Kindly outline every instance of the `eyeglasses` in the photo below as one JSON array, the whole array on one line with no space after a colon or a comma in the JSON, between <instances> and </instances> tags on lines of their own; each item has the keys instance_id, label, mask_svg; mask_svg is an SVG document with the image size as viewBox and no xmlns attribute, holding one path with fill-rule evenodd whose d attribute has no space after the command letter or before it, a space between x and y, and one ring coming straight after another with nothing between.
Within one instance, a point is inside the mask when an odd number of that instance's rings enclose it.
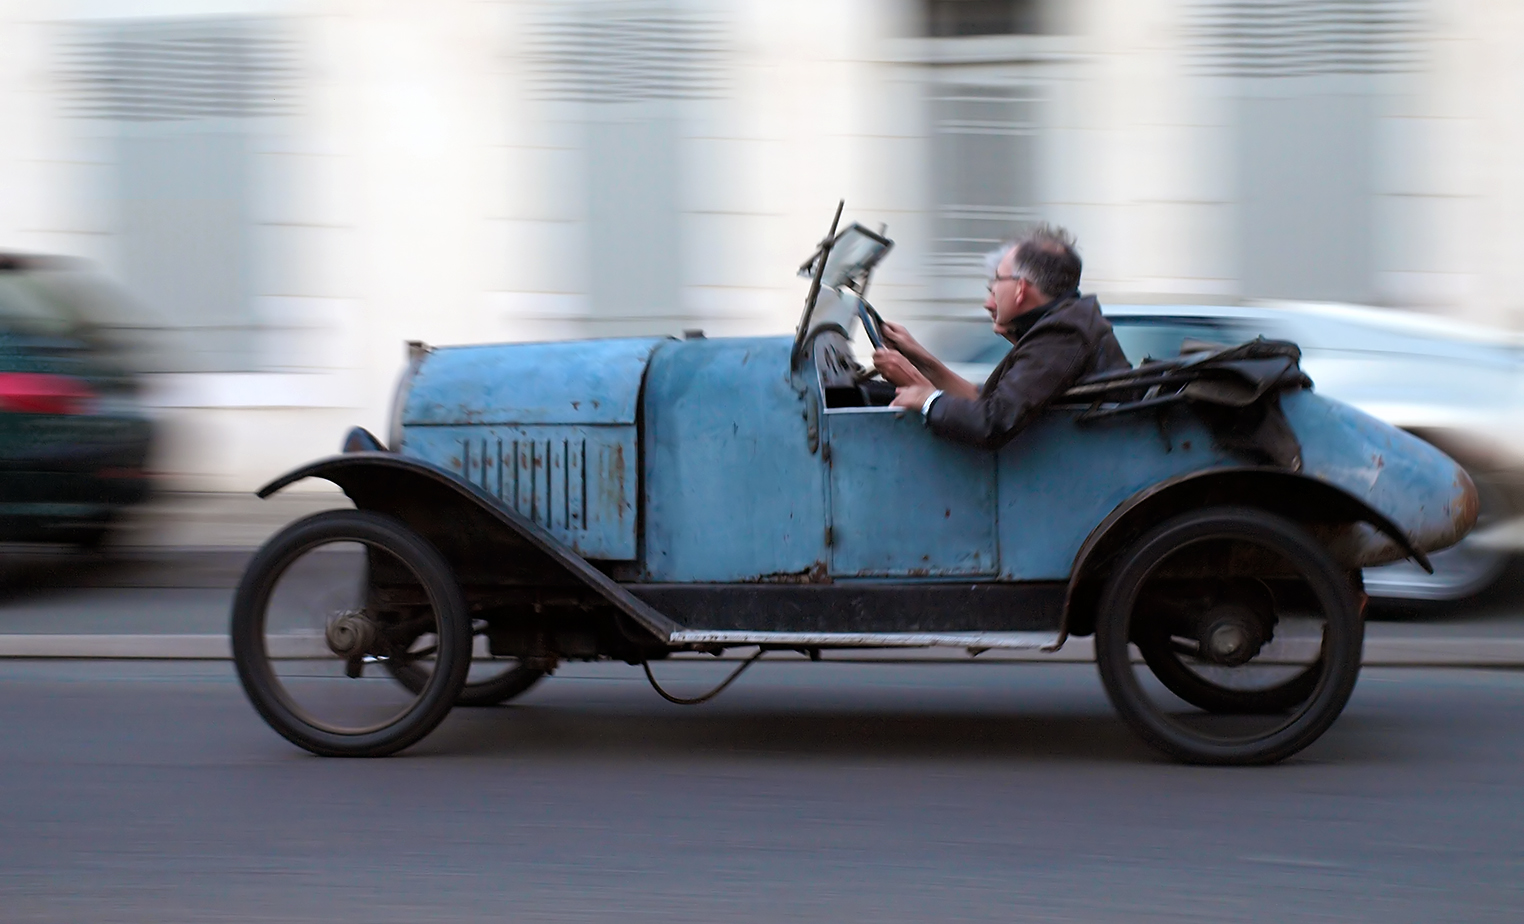
<instances>
[{"instance_id":1,"label":"eyeglasses","mask_svg":"<svg viewBox=\"0 0 1524 924\"><path fill-rule=\"evenodd\" d=\"M988 292L992 293L997 283L1001 281L1015 281L1025 278L1019 275L1012 275L1002 276L997 274L988 281L986 287Z\"/></svg>"}]
</instances>

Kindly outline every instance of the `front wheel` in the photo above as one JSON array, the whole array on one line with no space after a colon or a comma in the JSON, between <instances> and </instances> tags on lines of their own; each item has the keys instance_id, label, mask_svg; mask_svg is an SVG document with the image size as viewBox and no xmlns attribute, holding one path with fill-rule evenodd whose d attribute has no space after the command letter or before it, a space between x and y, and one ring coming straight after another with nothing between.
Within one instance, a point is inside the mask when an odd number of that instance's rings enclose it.
<instances>
[{"instance_id":1,"label":"front wheel","mask_svg":"<svg viewBox=\"0 0 1524 924\"><path fill-rule=\"evenodd\" d=\"M1350 578L1306 530L1291 521L1257 509L1224 507L1191 512L1167 521L1141 537L1123 557L1104 588L1096 626L1096 660L1109 697L1123 719L1151 745L1185 762L1209 764L1266 764L1285 759L1311 744L1331 726L1347 703L1359 675L1364 625Z\"/></svg>"},{"instance_id":2,"label":"front wheel","mask_svg":"<svg viewBox=\"0 0 1524 924\"><path fill-rule=\"evenodd\" d=\"M272 538L253 556L235 595L232 617L232 651L243 688L260 715L281 735L301 747L323 756L384 756L412 745L440 724L460 693L470 664L472 629L464 600L447 562L432 545L397 519L366 511L340 510L320 513L296 522ZM398 685L388 674L417 662L428 662L429 670L415 691Z\"/></svg>"},{"instance_id":3,"label":"front wheel","mask_svg":"<svg viewBox=\"0 0 1524 924\"><path fill-rule=\"evenodd\" d=\"M498 705L521 695L541 680L547 674L543 669L532 667L515 658L493 658L472 664L467 680L455 701L456 706L475 707ZM434 666L425 659L410 662L388 661L386 667L393 677L406 688L415 693L421 693Z\"/></svg>"}]
</instances>

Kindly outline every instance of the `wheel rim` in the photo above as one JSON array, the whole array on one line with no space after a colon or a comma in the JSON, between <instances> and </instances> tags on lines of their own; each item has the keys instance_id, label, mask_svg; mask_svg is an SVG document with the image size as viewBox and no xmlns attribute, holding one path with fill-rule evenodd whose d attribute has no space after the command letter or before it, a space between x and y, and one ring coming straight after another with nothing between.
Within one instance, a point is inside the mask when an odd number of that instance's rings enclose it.
<instances>
[{"instance_id":1,"label":"wheel rim","mask_svg":"<svg viewBox=\"0 0 1524 924\"><path fill-rule=\"evenodd\" d=\"M1231 533L1195 537L1176 546L1135 577L1129 600L1117 602L1128 606L1127 670L1122 673L1142 721L1165 739L1187 743L1200 754L1239 752L1293 734L1322 704L1328 692L1328 650L1342 606L1339 596L1274 541ZM1257 577L1231 577L1242 571Z\"/></svg>"},{"instance_id":2,"label":"wheel rim","mask_svg":"<svg viewBox=\"0 0 1524 924\"><path fill-rule=\"evenodd\" d=\"M294 718L316 729L343 736L365 736L395 725L421 706L427 689L409 690L396 683L385 669L390 661L404 666L437 650L440 617L424 590L424 580L402 559L373 542L354 539L320 541L291 552L267 591L258 637L273 693Z\"/></svg>"}]
</instances>

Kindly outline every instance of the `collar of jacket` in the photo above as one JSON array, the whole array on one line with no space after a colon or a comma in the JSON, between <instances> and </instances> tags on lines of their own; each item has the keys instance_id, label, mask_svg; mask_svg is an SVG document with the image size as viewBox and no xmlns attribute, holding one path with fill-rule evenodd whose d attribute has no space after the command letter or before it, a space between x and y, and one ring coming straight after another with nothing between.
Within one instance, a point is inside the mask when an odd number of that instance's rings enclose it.
<instances>
[{"instance_id":1,"label":"collar of jacket","mask_svg":"<svg viewBox=\"0 0 1524 924\"><path fill-rule=\"evenodd\" d=\"M1007 339L1014 343L1020 340L1039 321L1061 303L1080 296L1076 291L1067 296L1056 297L1044 304L1017 316L1012 322L1006 334Z\"/></svg>"}]
</instances>

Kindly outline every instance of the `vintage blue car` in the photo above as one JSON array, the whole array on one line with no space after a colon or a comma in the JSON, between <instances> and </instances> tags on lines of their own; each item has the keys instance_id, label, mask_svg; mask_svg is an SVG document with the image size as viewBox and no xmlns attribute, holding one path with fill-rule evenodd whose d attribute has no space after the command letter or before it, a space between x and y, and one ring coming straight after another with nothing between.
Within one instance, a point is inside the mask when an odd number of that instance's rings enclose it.
<instances>
[{"instance_id":1,"label":"vintage blue car","mask_svg":"<svg viewBox=\"0 0 1524 924\"><path fill-rule=\"evenodd\" d=\"M1477 491L1457 464L1423 441L1312 391L1292 343L1203 344L1081 383L1008 445L992 450L936 438L916 413L887 407L894 391L855 360L849 337L860 326L876 341L878 317L864 299L870 275L892 242L856 224L837 234L835 225L803 269L812 282L795 337L656 338L412 348L386 445L362 430L351 431L343 451L272 481L261 497L312 476L338 484L357 508L303 518L272 538L252 560L235 597L231 637L240 678L257 711L285 738L319 755L375 757L410 746L432 730L455 704L495 704L521 693L568 659L613 659L644 666L678 652L764 652L926 647L1055 650L1069 637L1093 635L1102 682L1121 717L1147 741L1178 760L1225 764L1277 762L1315 741L1337 718L1358 680L1363 636L1362 567L1424 554L1459 542L1477 518Z\"/></svg>"}]
</instances>

